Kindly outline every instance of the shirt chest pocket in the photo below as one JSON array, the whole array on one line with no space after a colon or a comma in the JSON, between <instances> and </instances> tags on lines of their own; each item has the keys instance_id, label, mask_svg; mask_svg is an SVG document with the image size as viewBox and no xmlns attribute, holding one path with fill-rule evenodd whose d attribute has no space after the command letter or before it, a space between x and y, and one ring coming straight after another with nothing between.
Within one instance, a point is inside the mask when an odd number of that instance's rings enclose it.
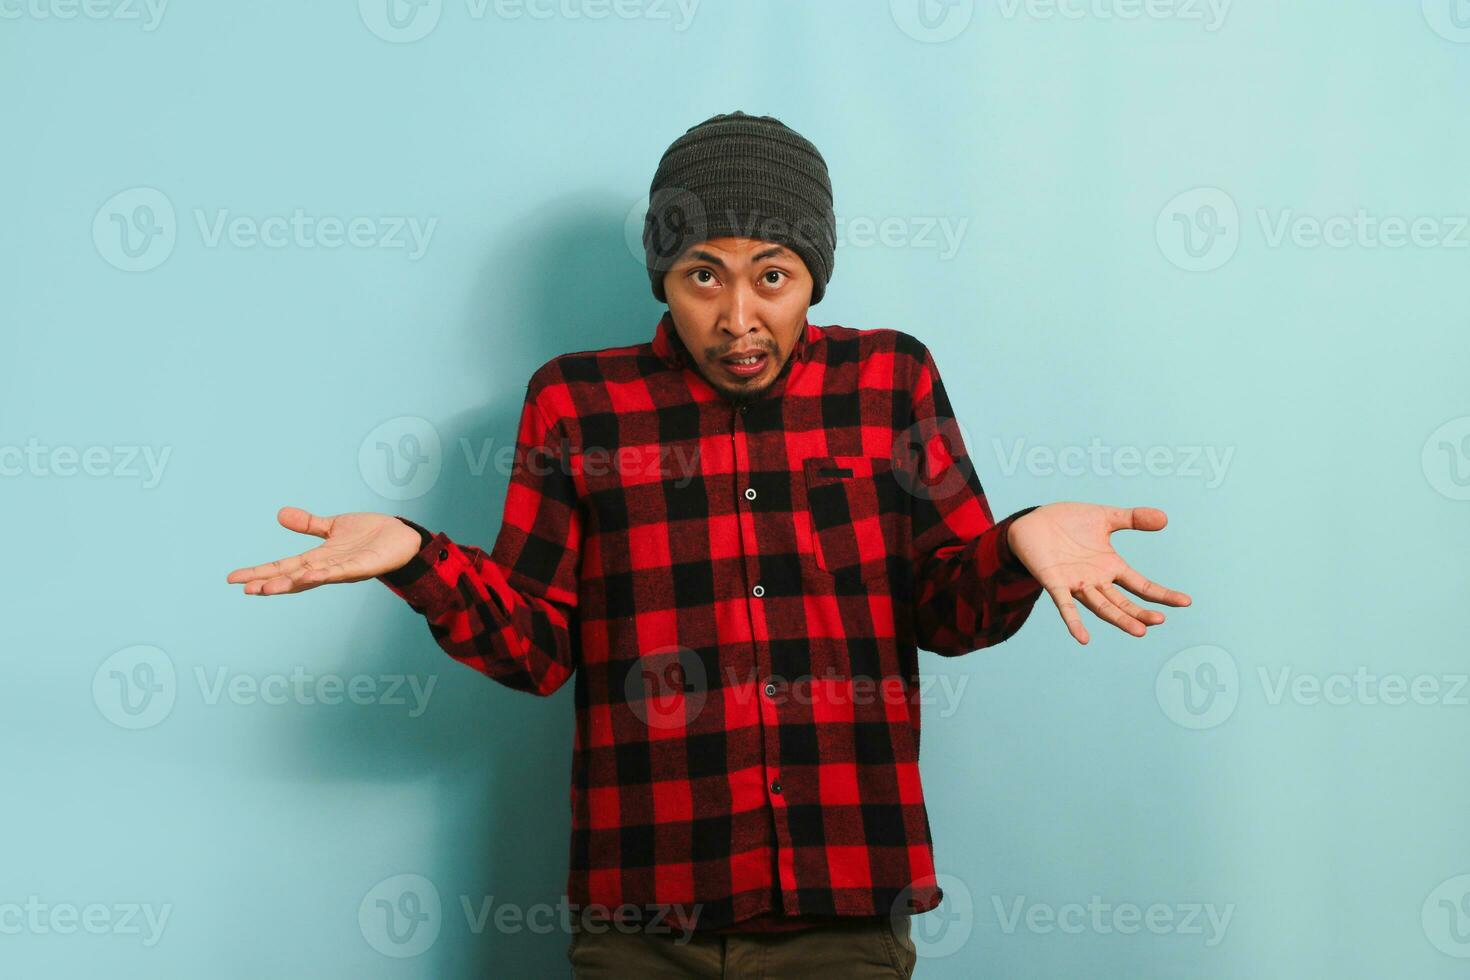
<instances>
[{"instance_id":1,"label":"shirt chest pocket","mask_svg":"<svg viewBox=\"0 0 1470 980\"><path fill-rule=\"evenodd\" d=\"M802 465L808 512L811 550L816 566L833 575L863 582L887 576L891 559L904 553L905 511L902 488L895 477L891 458L843 455L808 458Z\"/></svg>"}]
</instances>

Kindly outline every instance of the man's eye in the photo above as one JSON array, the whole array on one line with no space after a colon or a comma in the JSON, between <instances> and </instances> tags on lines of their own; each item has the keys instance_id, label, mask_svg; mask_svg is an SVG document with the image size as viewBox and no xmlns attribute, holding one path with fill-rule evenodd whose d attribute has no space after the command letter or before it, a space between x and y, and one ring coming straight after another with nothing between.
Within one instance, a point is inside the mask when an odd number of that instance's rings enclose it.
<instances>
[{"instance_id":1,"label":"man's eye","mask_svg":"<svg viewBox=\"0 0 1470 980\"><path fill-rule=\"evenodd\" d=\"M696 269L691 274L700 285L706 284L713 280L713 275L711 271L707 269ZM699 277L710 277L708 278L701 278Z\"/></svg>"},{"instance_id":2,"label":"man's eye","mask_svg":"<svg viewBox=\"0 0 1470 980\"><path fill-rule=\"evenodd\" d=\"M774 285L778 284L780 277L784 277L786 273L773 269L767 271L763 276L770 277L772 276L779 277L775 280L767 279L768 284Z\"/></svg>"}]
</instances>

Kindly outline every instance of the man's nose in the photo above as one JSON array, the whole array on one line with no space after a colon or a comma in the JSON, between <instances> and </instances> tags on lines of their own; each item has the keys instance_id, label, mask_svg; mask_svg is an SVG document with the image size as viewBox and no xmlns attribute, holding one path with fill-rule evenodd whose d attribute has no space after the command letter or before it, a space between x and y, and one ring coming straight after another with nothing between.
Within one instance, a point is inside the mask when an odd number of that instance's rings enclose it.
<instances>
[{"instance_id":1,"label":"man's nose","mask_svg":"<svg viewBox=\"0 0 1470 980\"><path fill-rule=\"evenodd\" d=\"M759 328L758 305L747 284L738 283L725 292L725 308L722 312L724 328L734 339L739 339Z\"/></svg>"}]
</instances>

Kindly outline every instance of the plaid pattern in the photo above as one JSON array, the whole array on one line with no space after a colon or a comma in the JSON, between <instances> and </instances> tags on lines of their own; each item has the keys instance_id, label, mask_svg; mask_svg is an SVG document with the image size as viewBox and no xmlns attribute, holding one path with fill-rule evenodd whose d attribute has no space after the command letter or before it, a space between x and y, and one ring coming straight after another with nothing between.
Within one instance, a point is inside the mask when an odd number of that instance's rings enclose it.
<instances>
[{"instance_id":1,"label":"plaid pattern","mask_svg":"<svg viewBox=\"0 0 1470 980\"><path fill-rule=\"evenodd\" d=\"M805 325L788 362L767 391L740 408L698 374L665 312L650 343L560 355L540 367L528 382L501 529L490 554L402 518L422 534L422 551L380 580L426 618L431 635L450 656L512 688L547 696L573 678L576 713L568 900L577 905L630 906L703 927L722 927L768 912L790 916L873 915L930 910L941 901L919 771L920 699L917 649L953 656L1001 642L1023 625L1042 588L1007 548L1006 530L1028 507L996 523L968 456L935 363L923 343L898 330Z\"/></svg>"}]
</instances>

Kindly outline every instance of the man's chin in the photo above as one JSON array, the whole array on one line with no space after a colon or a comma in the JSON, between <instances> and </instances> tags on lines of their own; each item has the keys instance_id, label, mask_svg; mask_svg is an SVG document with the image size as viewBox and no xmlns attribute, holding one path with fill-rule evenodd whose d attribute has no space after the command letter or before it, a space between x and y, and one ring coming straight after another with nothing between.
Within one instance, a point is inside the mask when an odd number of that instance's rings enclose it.
<instances>
[{"instance_id":1,"label":"man's chin","mask_svg":"<svg viewBox=\"0 0 1470 980\"><path fill-rule=\"evenodd\" d=\"M712 378L708 370L702 372L711 385L728 397L735 401L748 400L757 397L771 385L770 380L742 382L730 378L717 368L713 368L722 376Z\"/></svg>"}]
</instances>

